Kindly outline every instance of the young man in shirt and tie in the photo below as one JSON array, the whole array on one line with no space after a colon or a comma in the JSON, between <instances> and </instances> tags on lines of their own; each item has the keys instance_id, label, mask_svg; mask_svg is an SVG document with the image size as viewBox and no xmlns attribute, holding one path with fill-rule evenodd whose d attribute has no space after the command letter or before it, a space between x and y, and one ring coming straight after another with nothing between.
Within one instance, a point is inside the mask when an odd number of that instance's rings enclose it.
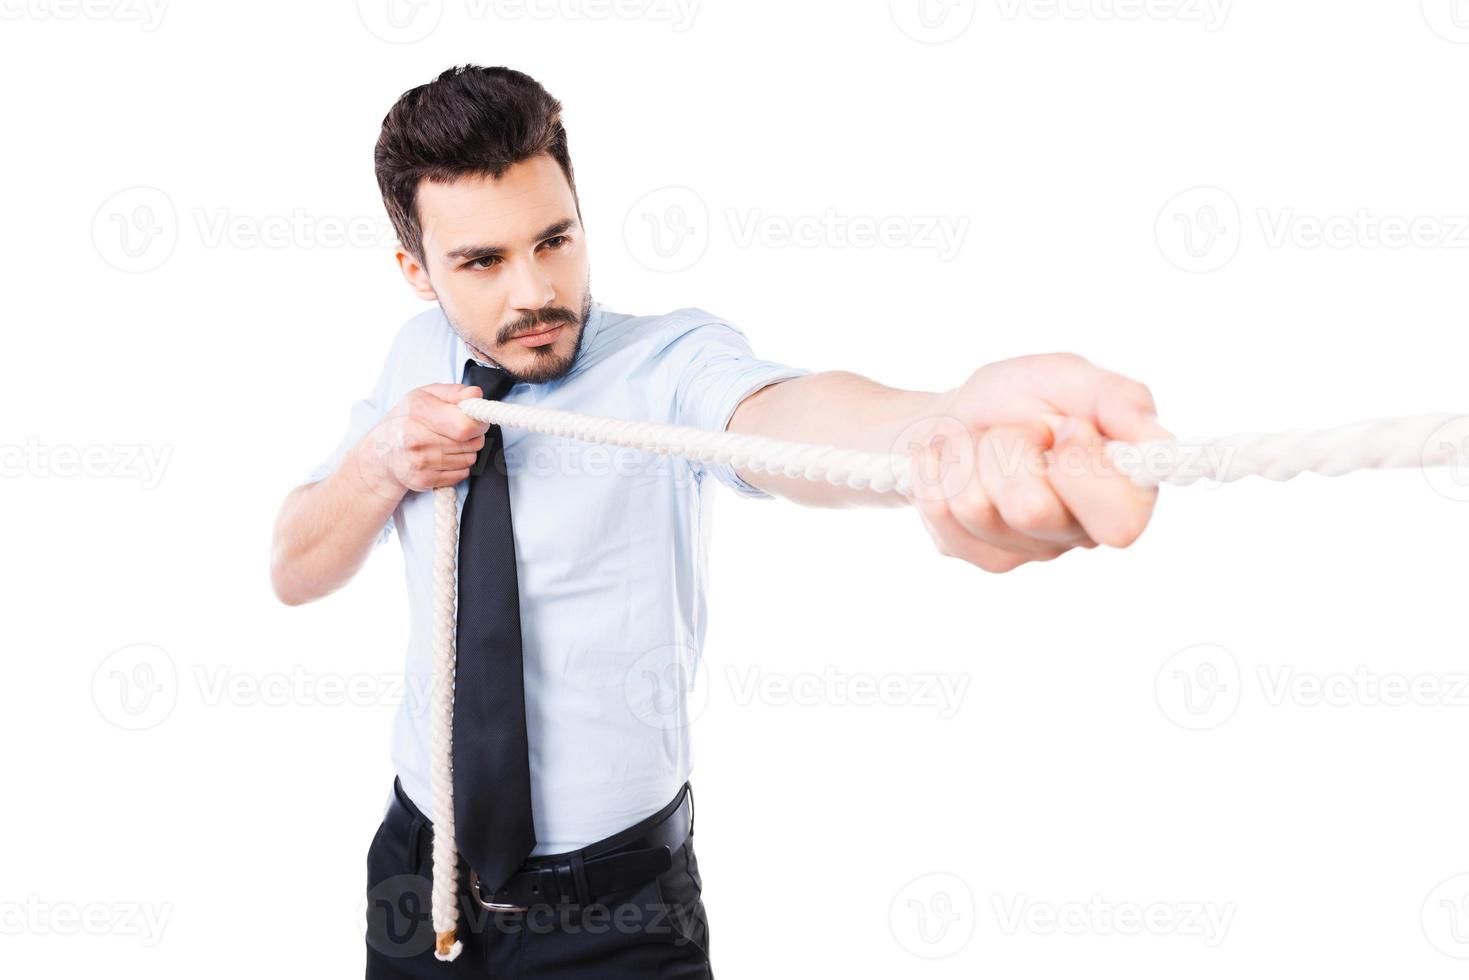
<instances>
[{"instance_id":1,"label":"young man in shirt and tie","mask_svg":"<svg viewBox=\"0 0 1469 980\"><path fill-rule=\"evenodd\" d=\"M708 935L694 850L684 691L705 638L704 541L713 480L748 498L776 495L813 506L912 505L940 551L996 573L1100 543L1125 548L1144 529L1156 498L1110 470L1101 457L1102 440L1167 439L1146 387L1065 353L1019 358L982 367L947 392L897 390L845 371L814 372L756 358L739 329L699 308L640 318L607 310L590 297L588 251L559 104L532 78L510 69L463 66L404 94L385 119L374 157L379 185L401 243L396 259L411 289L436 307L410 320L397 335L370 395L353 407L348 430L335 452L283 504L272 548L272 584L284 603L307 603L344 586L394 527L404 551L411 622L406 674L427 690L435 487L456 486L462 511L453 747L454 820L460 859L460 957L436 960L427 893L433 821L427 710L405 703L394 722L393 760L398 776L369 853L368 977L709 977ZM622 419L643 420L875 451L907 451L935 481L906 499L477 424L455 406L474 396Z\"/></svg>"}]
</instances>

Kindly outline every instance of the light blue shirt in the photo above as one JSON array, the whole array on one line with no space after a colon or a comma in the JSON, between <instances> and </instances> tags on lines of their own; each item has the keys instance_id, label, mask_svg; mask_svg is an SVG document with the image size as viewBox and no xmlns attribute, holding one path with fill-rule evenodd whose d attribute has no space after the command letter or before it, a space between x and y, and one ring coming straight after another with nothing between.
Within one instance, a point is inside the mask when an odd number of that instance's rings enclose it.
<instances>
[{"instance_id":1,"label":"light blue shirt","mask_svg":"<svg viewBox=\"0 0 1469 980\"><path fill-rule=\"evenodd\" d=\"M577 849L619 831L664 806L689 776L692 765L687 696L694 680L706 631L706 554L714 479L748 498L770 496L741 479L730 465L704 464L506 428L504 434L518 575L532 803L537 855ZM662 316L635 317L611 312L593 303L577 359L569 373L552 383L517 383L502 400L597 415L723 430L742 399L769 384L810 372L755 358L742 331L703 310L687 308ZM409 492L396 510L380 541L395 528L403 550L410 617L404 698L393 722L392 759L406 793L431 820L435 816L428 777L431 590L434 514L432 493ZM312 481L326 477L408 391L427 384L463 381L464 364L474 356L436 308L413 318L398 332L372 393L353 407L347 432L334 453L310 475ZM457 489L462 509L467 483Z\"/></svg>"}]
</instances>

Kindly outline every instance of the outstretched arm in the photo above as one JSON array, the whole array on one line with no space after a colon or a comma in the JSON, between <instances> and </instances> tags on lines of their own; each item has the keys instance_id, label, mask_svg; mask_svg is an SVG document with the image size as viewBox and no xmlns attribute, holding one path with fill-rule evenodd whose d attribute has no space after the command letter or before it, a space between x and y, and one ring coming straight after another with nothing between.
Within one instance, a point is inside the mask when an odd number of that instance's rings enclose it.
<instances>
[{"instance_id":1,"label":"outstretched arm","mask_svg":"<svg viewBox=\"0 0 1469 980\"><path fill-rule=\"evenodd\" d=\"M816 507L915 505L940 552L997 573L1055 557L1075 547L1128 546L1141 534L1151 515L1158 491L1137 487L1109 466L1101 450L1106 440L1137 441L1174 438L1157 423L1153 396L1143 384L1099 368L1074 354L1044 354L1011 359L982 367L956 388L938 393L895 389L849 372L823 372L768 385L743 400L730 420L728 431L876 452L904 453L913 461L914 486L910 496L882 495L744 470L739 475L767 492Z\"/></svg>"}]
</instances>

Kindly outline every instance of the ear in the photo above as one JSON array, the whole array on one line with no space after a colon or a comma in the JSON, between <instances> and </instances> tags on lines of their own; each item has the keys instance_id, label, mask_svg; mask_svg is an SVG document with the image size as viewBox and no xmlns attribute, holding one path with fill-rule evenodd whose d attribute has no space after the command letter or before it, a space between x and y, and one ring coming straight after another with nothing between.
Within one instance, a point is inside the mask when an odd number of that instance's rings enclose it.
<instances>
[{"instance_id":1,"label":"ear","mask_svg":"<svg viewBox=\"0 0 1469 980\"><path fill-rule=\"evenodd\" d=\"M417 258L400 247L395 251L395 258L406 281L419 297L427 301L437 301L437 296L426 270Z\"/></svg>"}]
</instances>

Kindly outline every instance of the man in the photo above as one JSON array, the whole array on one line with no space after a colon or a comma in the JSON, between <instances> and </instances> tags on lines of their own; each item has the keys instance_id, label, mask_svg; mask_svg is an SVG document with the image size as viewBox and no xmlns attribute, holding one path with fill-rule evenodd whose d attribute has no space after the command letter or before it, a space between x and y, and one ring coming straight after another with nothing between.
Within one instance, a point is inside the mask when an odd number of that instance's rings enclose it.
<instances>
[{"instance_id":1,"label":"man","mask_svg":"<svg viewBox=\"0 0 1469 980\"><path fill-rule=\"evenodd\" d=\"M394 342L372 394L357 405L339 448L283 505L273 542L272 583L282 602L307 603L344 586L393 527L404 549L412 627L406 671L422 685L429 677L434 488L456 486L462 512L452 770L454 836L460 856L459 932L464 952L450 962L435 958L426 884L436 815L430 780L428 711L405 704L395 720L393 758L398 777L369 854L368 977L709 977L708 936L694 845L684 694L705 635L704 540L713 480L749 498L776 495L813 506L913 505L940 551L996 573L1100 543L1125 548L1146 526L1156 497L1113 472L1102 457L1103 441L1166 438L1146 387L1061 353L986 365L948 392L898 391L849 372L812 372L755 358L740 330L698 308L643 318L614 313L591 300L587 247L559 103L524 73L466 65L404 94L385 119L374 157L381 192L400 239L397 262L412 290L437 307L407 322ZM516 403L912 456L919 477L910 496L882 495L485 426L466 417L455 403L480 396Z\"/></svg>"}]
</instances>

